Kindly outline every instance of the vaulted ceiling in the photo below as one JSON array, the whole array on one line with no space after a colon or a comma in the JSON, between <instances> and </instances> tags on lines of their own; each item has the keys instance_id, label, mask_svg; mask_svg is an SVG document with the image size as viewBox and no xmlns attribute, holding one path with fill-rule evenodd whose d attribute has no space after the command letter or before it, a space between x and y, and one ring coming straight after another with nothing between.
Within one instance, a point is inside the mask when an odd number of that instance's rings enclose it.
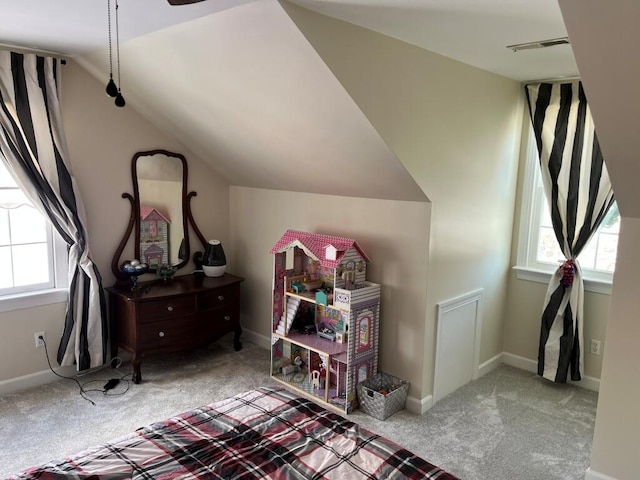
<instances>
[{"instance_id":1,"label":"vaulted ceiling","mask_svg":"<svg viewBox=\"0 0 640 480\"><path fill-rule=\"evenodd\" d=\"M286 0L211 0L184 7L171 7L163 0L118 0L122 91L130 108L135 108L157 127L176 138L235 185L338 195L417 201L426 201L426 196L286 13ZM368 28L515 80L577 75L570 45L517 54L505 47L510 44L561 37L567 35L555 0L491 0L480 4L475 0L290 0L295 4ZM55 8L49 0L25 0L1 7L0 42L68 53L98 79L106 84L109 70L106 23L106 0L97 8L96 3L83 0L58 0Z\"/></svg>"}]
</instances>

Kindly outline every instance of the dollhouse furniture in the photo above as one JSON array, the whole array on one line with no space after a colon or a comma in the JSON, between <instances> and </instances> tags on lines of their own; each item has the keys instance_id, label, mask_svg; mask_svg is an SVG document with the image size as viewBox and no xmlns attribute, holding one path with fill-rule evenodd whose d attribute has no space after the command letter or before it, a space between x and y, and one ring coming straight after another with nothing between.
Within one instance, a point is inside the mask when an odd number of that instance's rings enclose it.
<instances>
[{"instance_id":1,"label":"dollhouse furniture","mask_svg":"<svg viewBox=\"0 0 640 480\"><path fill-rule=\"evenodd\" d=\"M110 319L112 327L112 358L116 358L119 347L130 353L134 371L133 378L134 383L141 383L141 361L146 356L189 350L206 345L230 332L234 333L234 347L236 351L241 350L240 336L242 332L239 320L240 314L240 283L245 279L226 273L220 277L208 277L202 274L177 275L169 282L158 280L138 283L138 288L132 290L128 285L117 285L106 289L109 294L110 310Z\"/></svg>"},{"instance_id":2,"label":"dollhouse furniture","mask_svg":"<svg viewBox=\"0 0 640 480\"><path fill-rule=\"evenodd\" d=\"M271 249L274 259L271 366L272 379L341 413L349 413L357 407L357 384L377 373L380 305L380 285L366 281L366 266L369 259L354 239L288 230Z\"/></svg>"}]
</instances>

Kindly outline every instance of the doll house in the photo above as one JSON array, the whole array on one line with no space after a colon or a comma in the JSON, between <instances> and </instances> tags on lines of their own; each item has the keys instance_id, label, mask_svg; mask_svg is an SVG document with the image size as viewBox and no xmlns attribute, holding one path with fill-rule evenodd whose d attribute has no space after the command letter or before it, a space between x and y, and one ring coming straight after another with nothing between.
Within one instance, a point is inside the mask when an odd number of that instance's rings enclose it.
<instances>
[{"instance_id":1,"label":"doll house","mask_svg":"<svg viewBox=\"0 0 640 480\"><path fill-rule=\"evenodd\" d=\"M160 265L169 263L169 220L158 209L144 206L140 210L140 253L141 260L148 264L150 267L154 268Z\"/></svg>"},{"instance_id":2,"label":"doll house","mask_svg":"<svg viewBox=\"0 0 640 480\"><path fill-rule=\"evenodd\" d=\"M273 379L342 413L350 413L357 405L356 387L358 383L377 373L380 305L380 285L366 281L367 256L354 239L291 230L287 230L271 250L274 257L271 372Z\"/></svg>"}]
</instances>

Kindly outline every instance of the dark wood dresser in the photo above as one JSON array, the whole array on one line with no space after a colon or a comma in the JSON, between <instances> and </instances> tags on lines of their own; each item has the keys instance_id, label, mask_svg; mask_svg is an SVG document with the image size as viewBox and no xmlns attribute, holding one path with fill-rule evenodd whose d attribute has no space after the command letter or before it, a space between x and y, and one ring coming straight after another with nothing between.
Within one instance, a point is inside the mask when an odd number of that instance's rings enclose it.
<instances>
[{"instance_id":1,"label":"dark wood dresser","mask_svg":"<svg viewBox=\"0 0 640 480\"><path fill-rule=\"evenodd\" d=\"M117 285L106 289L109 294L112 358L117 357L118 347L129 352L134 371L133 383L141 383L140 367L143 358L150 355L188 350L209 344L227 333L234 332L234 347L236 351L241 350L240 336L242 332L239 320L240 312L240 283L245 279L226 273L221 277L209 277L199 273L177 276L167 282L160 280L139 283L135 291L128 285Z\"/></svg>"}]
</instances>

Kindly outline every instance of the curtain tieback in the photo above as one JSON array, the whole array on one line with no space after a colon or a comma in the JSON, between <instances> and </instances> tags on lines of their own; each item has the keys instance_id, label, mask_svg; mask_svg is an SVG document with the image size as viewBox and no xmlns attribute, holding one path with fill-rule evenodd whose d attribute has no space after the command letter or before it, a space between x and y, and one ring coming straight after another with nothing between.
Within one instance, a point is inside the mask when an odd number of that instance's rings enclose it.
<instances>
[{"instance_id":1,"label":"curtain tieback","mask_svg":"<svg viewBox=\"0 0 640 480\"><path fill-rule=\"evenodd\" d=\"M576 269L575 265L574 260L570 259L560 265L557 272L560 277L560 281L563 286L568 287L572 286L573 281L575 276Z\"/></svg>"}]
</instances>

